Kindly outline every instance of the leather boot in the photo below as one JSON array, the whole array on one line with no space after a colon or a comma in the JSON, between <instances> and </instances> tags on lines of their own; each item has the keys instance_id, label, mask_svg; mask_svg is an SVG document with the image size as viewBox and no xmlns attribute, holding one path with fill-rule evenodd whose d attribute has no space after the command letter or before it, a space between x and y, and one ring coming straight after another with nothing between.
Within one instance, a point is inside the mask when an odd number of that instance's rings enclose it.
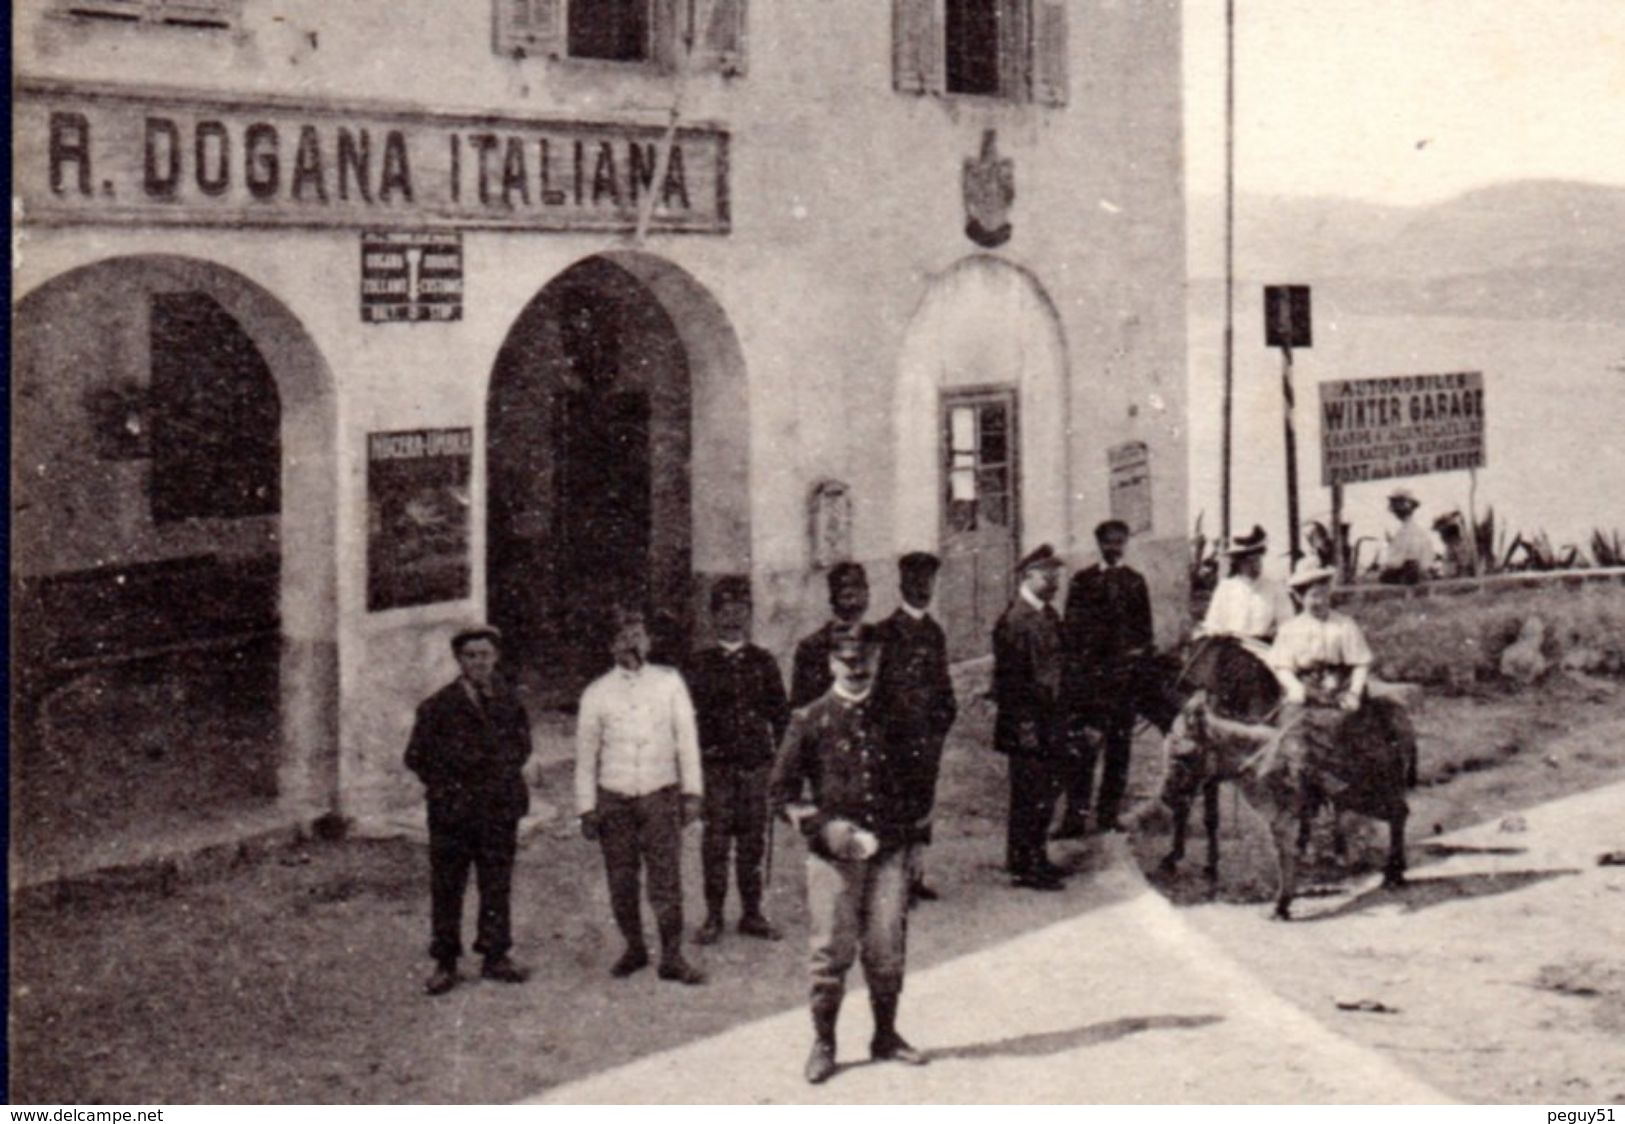
<instances>
[{"instance_id":1,"label":"leather boot","mask_svg":"<svg viewBox=\"0 0 1625 1124\"><path fill-rule=\"evenodd\" d=\"M871 1002L875 1025L875 1032L871 1044L871 1058L875 1061L893 1060L904 1064L918 1066L927 1064L926 1056L907 1042L897 1031L895 1025L899 997L895 994L882 994L871 992Z\"/></svg>"},{"instance_id":2,"label":"leather boot","mask_svg":"<svg viewBox=\"0 0 1625 1124\"><path fill-rule=\"evenodd\" d=\"M836 1027L842 998L840 994L815 994L812 1001L811 1010L815 1034L815 1040L805 1065L804 1074L809 1084L821 1084L836 1072Z\"/></svg>"}]
</instances>

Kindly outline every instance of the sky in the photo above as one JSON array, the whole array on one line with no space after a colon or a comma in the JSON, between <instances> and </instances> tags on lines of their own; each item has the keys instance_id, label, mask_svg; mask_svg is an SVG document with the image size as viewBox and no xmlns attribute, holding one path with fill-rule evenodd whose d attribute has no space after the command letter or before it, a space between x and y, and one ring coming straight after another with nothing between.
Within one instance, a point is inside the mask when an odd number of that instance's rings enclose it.
<instances>
[{"instance_id":1,"label":"sky","mask_svg":"<svg viewBox=\"0 0 1625 1124\"><path fill-rule=\"evenodd\" d=\"M1625 185L1625 0L1236 0L1237 190L1288 195L1339 195L1392 204L1425 204L1510 178L1559 178ZM1219 194L1224 187L1224 0L1184 0L1187 185L1192 194Z\"/></svg>"}]
</instances>

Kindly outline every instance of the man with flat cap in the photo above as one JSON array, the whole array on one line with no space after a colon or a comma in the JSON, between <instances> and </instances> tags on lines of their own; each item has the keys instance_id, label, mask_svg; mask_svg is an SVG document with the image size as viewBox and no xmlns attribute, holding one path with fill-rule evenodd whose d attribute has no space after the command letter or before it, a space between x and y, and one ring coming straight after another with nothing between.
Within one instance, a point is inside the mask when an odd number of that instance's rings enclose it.
<instances>
[{"instance_id":1,"label":"man with flat cap","mask_svg":"<svg viewBox=\"0 0 1625 1124\"><path fill-rule=\"evenodd\" d=\"M1095 821L1098 832L1118 831L1118 816L1127 781L1135 716L1136 681L1153 644L1151 605L1147 584L1141 575L1122 561L1130 530L1122 520L1109 519L1094 529L1101 561L1074 574L1069 585L1063 627L1067 661L1068 735L1072 752L1066 811L1055 837L1082 837L1093 788L1093 774L1103 741L1105 753Z\"/></svg>"},{"instance_id":2,"label":"man with flat cap","mask_svg":"<svg viewBox=\"0 0 1625 1124\"><path fill-rule=\"evenodd\" d=\"M614 918L625 941L625 950L610 970L614 978L626 978L650 964L641 917L641 882L644 877L661 944L659 978L692 985L704 983L704 974L684 960L682 945L681 832L701 816L703 784L693 704L681 676L674 668L648 663L651 642L640 610L618 608L611 652L616 666L589 685L582 696L577 723L576 796L582 836L601 845Z\"/></svg>"},{"instance_id":3,"label":"man with flat cap","mask_svg":"<svg viewBox=\"0 0 1625 1124\"><path fill-rule=\"evenodd\" d=\"M1010 799L1007 827L1007 865L1015 886L1040 891L1060 891L1065 872L1047 858L1047 837L1056 802L1065 752L1062 698L1063 652L1060 617L1053 605L1063 564L1050 545L1045 543L1020 560L1018 593L998 621L993 634L993 691L997 710L993 748L1009 757Z\"/></svg>"},{"instance_id":4,"label":"man with flat cap","mask_svg":"<svg viewBox=\"0 0 1625 1124\"><path fill-rule=\"evenodd\" d=\"M510 686L495 675L501 635L492 627L475 627L456 632L450 646L462 673L458 678L418 706L403 763L424 783L429 834L432 929L430 953L437 967L424 987L431 996L447 993L457 984L461 941L462 909L470 865L475 871L480 895L474 951L483 955L482 977L504 983L522 983L527 974L510 960L511 936L510 893L517 842L517 824L529 809L529 790L520 770L532 752L529 717Z\"/></svg>"},{"instance_id":5,"label":"man with flat cap","mask_svg":"<svg viewBox=\"0 0 1625 1124\"><path fill-rule=\"evenodd\" d=\"M898 559L901 606L877 627L881 650L875 693L882 708L886 737L909 775L908 789L921 799L917 821L923 835L915 850L910 889L910 900L936 901L940 895L926 883L922 857L931 837L931 818L945 740L958 711L950 677L945 632L929 612L940 560L928 552L911 552Z\"/></svg>"},{"instance_id":6,"label":"man with flat cap","mask_svg":"<svg viewBox=\"0 0 1625 1124\"><path fill-rule=\"evenodd\" d=\"M696 712L704 782L704 824L701 849L707 917L693 939L700 944L714 943L722 933L731 849L742 912L738 927L740 934L777 941L782 935L762 912L764 861L769 827L767 786L774 755L791 716L779 665L769 652L749 641L747 634L752 610L749 578L725 576L713 585L710 601L716 644L695 654L686 675Z\"/></svg>"},{"instance_id":7,"label":"man with flat cap","mask_svg":"<svg viewBox=\"0 0 1625 1124\"><path fill-rule=\"evenodd\" d=\"M794 652L790 694L790 707L800 708L821 697L828 691L832 681L829 659L833 630L842 625L851 625L861 622L868 609L869 593L866 572L861 564L848 561L835 564L828 573L827 582L832 619L819 629L801 640Z\"/></svg>"},{"instance_id":8,"label":"man with flat cap","mask_svg":"<svg viewBox=\"0 0 1625 1124\"><path fill-rule=\"evenodd\" d=\"M896 1031L896 1019L905 971L907 892L911 850L919 841L920 777L884 734L872 688L879 652L871 627L856 623L839 625L830 636L831 689L794 714L774 766L770 788L774 807L801 831L808 847L807 890L810 933L810 1005L816 1038L803 1072L810 1083L822 1083L835 1073L836 1028L848 971L860 952L874 1019L870 1058L919 1065L927 1060Z\"/></svg>"}]
</instances>

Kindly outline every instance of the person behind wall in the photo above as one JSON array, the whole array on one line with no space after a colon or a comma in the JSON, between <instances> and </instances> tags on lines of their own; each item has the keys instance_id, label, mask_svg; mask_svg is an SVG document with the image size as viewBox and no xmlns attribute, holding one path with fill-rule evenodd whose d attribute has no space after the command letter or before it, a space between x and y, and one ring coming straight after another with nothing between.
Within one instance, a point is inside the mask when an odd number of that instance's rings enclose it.
<instances>
[{"instance_id":1,"label":"person behind wall","mask_svg":"<svg viewBox=\"0 0 1625 1124\"><path fill-rule=\"evenodd\" d=\"M998 621L993 634L993 692L997 711L993 749L1008 756L1010 793L1007 827L1006 864L1016 887L1042 891L1062 890L1065 871L1048 859L1046 841L1057 798L1066 749L1062 708L1063 651L1060 618L1052 603L1058 589L1062 563L1048 543L1027 554L1018 565L1019 585L1017 594Z\"/></svg>"},{"instance_id":2,"label":"person behind wall","mask_svg":"<svg viewBox=\"0 0 1625 1124\"><path fill-rule=\"evenodd\" d=\"M925 881L924 852L932 837L932 815L945 740L958 711L950 675L945 632L929 611L941 560L927 552L911 552L898 559L901 606L876 628L882 652L874 691L883 709L886 737L902 769L908 773L907 789L919 797L921 805L914 809L922 837L912 853L914 861L910 874L910 901L935 901L941 895Z\"/></svg>"},{"instance_id":3,"label":"person behind wall","mask_svg":"<svg viewBox=\"0 0 1625 1124\"><path fill-rule=\"evenodd\" d=\"M1436 556L1431 534L1412 518L1421 505L1407 488L1397 488L1388 496L1388 505L1398 524L1389 536L1379 568L1379 581L1389 584L1418 584L1429 574Z\"/></svg>"},{"instance_id":4,"label":"person behind wall","mask_svg":"<svg viewBox=\"0 0 1625 1124\"><path fill-rule=\"evenodd\" d=\"M905 971L907 894L912 850L922 838L917 809L929 799L918 771L884 732L872 688L880 651L871 627L849 623L834 629L830 638L831 687L822 697L795 711L773 769L771 788L774 807L803 834L808 850L806 886L810 931L810 1005L815 1038L803 1072L809 1083L820 1084L836 1072L836 1028L848 970L860 952L874 1019L871 1058L921 1066L927 1059L897 1032L896 1021Z\"/></svg>"},{"instance_id":5,"label":"person behind wall","mask_svg":"<svg viewBox=\"0 0 1625 1124\"><path fill-rule=\"evenodd\" d=\"M1083 837L1093 789L1093 774L1103 741L1105 753L1095 821L1098 832L1119 832L1118 817L1127 782L1134 725L1137 679L1154 645L1149 591L1143 576L1122 561L1130 533L1127 523L1115 519L1102 522L1094 531L1101 561L1075 574L1069 585L1063 626L1067 671L1068 742L1071 754L1066 810L1054 838Z\"/></svg>"},{"instance_id":6,"label":"person behind wall","mask_svg":"<svg viewBox=\"0 0 1625 1124\"><path fill-rule=\"evenodd\" d=\"M821 697L828 691L832 682L829 659L833 633L836 628L861 622L868 609L869 593L866 571L860 563L840 562L831 568L826 576L832 617L823 627L799 641L793 656L790 701L791 708L800 708Z\"/></svg>"},{"instance_id":7,"label":"person behind wall","mask_svg":"<svg viewBox=\"0 0 1625 1124\"><path fill-rule=\"evenodd\" d=\"M682 951L682 896L680 874L682 828L701 815L703 784L694 709L682 678L673 668L647 663L650 641L641 612L618 609L611 649L615 667L585 688L578 713L575 789L582 835L601 846L614 919L625 941L625 950L610 970L616 978L628 977L650 963L642 925L640 881L645 877L661 945L660 978L690 985L704 983L704 974L685 960Z\"/></svg>"},{"instance_id":8,"label":"person behind wall","mask_svg":"<svg viewBox=\"0 0 1625 1124\"><path fill-rule=\"evenodd\" d=\"M752 606L749 579L729 576L716 581L709 598L716 644L695 654L686 676L696 712L704 783L704 825L701 849L707 917L693 939L700 944L712 944L721 936L729 877L730 850L743 911L737 928L741 934L777 942L783 936L762 912L764 867L768 830L768 779L777 748L788 725L790 711L779 666L771 654L747 639Z\"/></svg>"},{"instance_id":9,"label":"person behind wall","mask_svg":"<svg viewBox=\"0 0 1625 1124\"><path fill-rule=\"evenodd\" d=\"M481 626L456 632L450 645L462 674L419 705L403 762L424 783L428 823L432 913L430 955L437 966L424 987L430 996L447 993L458 983L463 903L470 865L477 875L479 907L474 951L483 955L482 977L504 983L523 983L528 974L511 961L511 877L517 848L517 824L529 809L529 790L520 770L532 752L529 718L510 686L496 675L501 636L497 629Z\"/></svg>"}]
</instances>

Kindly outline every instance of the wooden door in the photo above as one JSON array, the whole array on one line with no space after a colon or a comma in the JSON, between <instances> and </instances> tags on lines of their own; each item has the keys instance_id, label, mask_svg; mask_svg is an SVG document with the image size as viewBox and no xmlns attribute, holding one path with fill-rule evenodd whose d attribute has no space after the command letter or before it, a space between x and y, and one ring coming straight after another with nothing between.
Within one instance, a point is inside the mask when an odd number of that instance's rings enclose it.
<instances>
[{"instance_id":1,"label":"wooden door","mask_svg":"<svg viewBox=\"0 0 1625 1124\"><path fill-rule=\"evenodd\" d=\"M991 631L1013 593L1019 539L1018 448L1015 392L1009 388L951 393L942 400L942 567L938 590L938 614L948 635L950 658L963 659L985 654L990 648Z\"/></svg>"}]
</instances>

